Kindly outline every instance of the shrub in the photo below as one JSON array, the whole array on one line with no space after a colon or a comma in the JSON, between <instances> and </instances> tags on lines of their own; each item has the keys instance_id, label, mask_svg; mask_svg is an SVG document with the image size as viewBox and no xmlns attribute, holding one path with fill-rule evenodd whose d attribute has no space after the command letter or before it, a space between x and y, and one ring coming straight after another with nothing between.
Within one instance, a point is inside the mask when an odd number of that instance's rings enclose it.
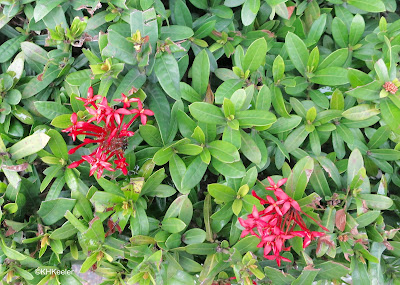
<instances>
[{"instance_id":1,"label":"shrub","mask_svg":"<svg viewBox=\"0 0 400 285\"><path fill-rule=\"evenodd\" d=\"M399 9L395 0L291 0L223 0L42 1L3 1L0 18L0 99L0 157L1 161L0 204L0 276L6 284L82 284L82 279L70 271L72 264L81 263L81 273L92 270L103 277L103 284L314 284L348 284L399 284L400 237L398 233L400 175L400 108L398 70L400 39Z\"/></svg>"}]
</instances>

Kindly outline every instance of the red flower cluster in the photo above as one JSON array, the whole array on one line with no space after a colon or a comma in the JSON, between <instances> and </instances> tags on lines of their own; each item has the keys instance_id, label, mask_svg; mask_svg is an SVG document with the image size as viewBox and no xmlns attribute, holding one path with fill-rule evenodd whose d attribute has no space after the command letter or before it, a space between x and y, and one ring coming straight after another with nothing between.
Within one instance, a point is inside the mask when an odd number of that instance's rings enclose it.
<instances>
[{"instance_id":1,"label":"red flower cluster","mask_svg":"<svg viewBox=\"0 0 400 285\"><path fill-rule=\"evenodd\" d=\"M145 125L147 121L147 116L154 116L154 111L143 109L143 105L139 98L129 98L123 94L121 99L115 99L115 101L122 102L123 108L114 108L110 107L106 98L99 95L93 95L93 89L91 86L88 90L87 98L76 98L83 102L86 109L91 116L87 121L79 121L76 112L71 115L72 126L62 131L67 133L75 141L78 135L86 135L84 142L72 149L67 153L72 154L78 149L88 144L94 143L99 145L91 154L82 156L82 159L74 162L67 167L74 168L86 161L91 165L90 174L92 176L97 169L97 177L100 178L104 170L114 171L119 168L126 176L128 172L127 168L128 164L124 156L124 152L127 146L127 138L134 135L133 131L127 130L139 116L142 124ZM136 102L139 108L129 110L132 102ZM124 117L134 115L128 123L123 123ZM113 168L110 160L115 157L114 162L116 166ZM101 104L95 102L101 99Z\"/></svg>"},{"instance_id":2,"label":"red flower cluster","mask_svg":"<svg viewBox=\"0 0 400 285\"><path fill-rule=\"evenodd\" d=\"M390 94L395 94L398 90L398 88L393 82L389 81L384 83L383 87L386 91L392 93Z\"/></svg>"},{"instance_id":3,"label":"red flower cluster","mask_svg":"<svg viewBox=\"0 0 400 285\"><path fill-rule=\"evenodd\" d=\"M241 237L243 237L250 233L261 240L257 247L264 247L264 258L271 260L276 260L279 267L282 260L290 263L290 260L280 255L282 251L290 251L290 246L285 248L285 242L290 239L296 236L303 238L303 248L307 247L314 238L323 236L326 233L309 230L306 225L301 216L303 214L310 218L320 226L324 231L330 231L313 218L302 211L298 203L287 195L280 187L288 180L286 178L279 180L276 184L271 177L268 177L271 187L266 187L267 190L273 190L277 200L270 196L266 196L266 200L259 197L253 189L252 195L258 199L262 205L268 205L265 209L258 212L254 204L252 213L248 215L246 220L239 218L240 224L245 228L242 232ZM298 231L294 230L297 225L302 230ZM272 255L268 254L272 251Z\"/></svg>"}]
</instances>

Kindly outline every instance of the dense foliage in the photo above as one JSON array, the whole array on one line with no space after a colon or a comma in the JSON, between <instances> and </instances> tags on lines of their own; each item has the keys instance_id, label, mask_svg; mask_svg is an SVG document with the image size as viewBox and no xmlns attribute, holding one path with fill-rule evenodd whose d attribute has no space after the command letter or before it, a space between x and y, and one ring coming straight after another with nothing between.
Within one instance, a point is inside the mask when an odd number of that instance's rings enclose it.
<instances>
[{"instance_id":1,"label":"dense foliage","mask_svg":"<svg viewBox=\"0 0 400 285\"><path fill-rule=\"evenodd\" d=\"M386 284L400 284L400 236L398 232L400 209L400 96L399 88L400 16L395 0L117 0L104 1L74 0L0 0L0 171L0 281L9 284L82 284L77 274L64 274L50 270L43 274L38 269L69 270L74 263L82 263L81 272L92 270L104 278L103 284L280 284Z\"/></svg>"}]
</instances>

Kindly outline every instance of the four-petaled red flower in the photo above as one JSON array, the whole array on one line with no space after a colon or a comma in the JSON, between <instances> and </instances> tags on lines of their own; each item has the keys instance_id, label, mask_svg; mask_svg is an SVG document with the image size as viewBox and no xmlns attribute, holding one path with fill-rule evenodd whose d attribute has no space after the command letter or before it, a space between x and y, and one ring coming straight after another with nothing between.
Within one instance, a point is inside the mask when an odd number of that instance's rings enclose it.
<instances>
[{"instance_id":1,"label":"four-petaled red flower","mask_svg":"<svg viewBox=\"0 0 400 285\"><path fill-rule=\"evenodd\" d=\"M302 217L303 214L312 220L325 231L330 231L302 210L297 201L287 195L280 187L286 183L287 179L282 179L275 183L271 177L267 177L271 186L266 187L266 190L273 190L276 199L269 195L264 199L258 196L253 189L252 195L258 199L261 205L267 205L267 207L259 212L254 204L252 213L247 216L248 219L238 218L239 222L244 229L241 234L241 238L249 234L253 235L260 239L259 247L264 247L264 257L269 260L275 260L280 267L282 261L290 262L290 260L281 255L282 251L289 251L291 246L285 247L286 241L296 236L303 238L303 248L305 248L316 238L325 235L325 233L316 231L311 231L306 225ZM296 227L301 230L295 230Z\"/></svg>"},{"instance_id":2,"label":"four-petaled red flower","mask_svg":"<svg viewBox=\"0 0 400 285\"><path fill-rule=\"evenodd\" d=\"M128 164L124 156L124 153L127 146L127 138L134 135L134 132L129 129L135 120L140 116L142 124L146 124L147 120L147 116L151 116L155 114L150 110L143 109L143 105L139 98L129 98L122 93L122 99L115 99L115 101L124 103L122 108L111 108L106 98L99 95L93 95L93 89L91 86L88 91L87 98L82 98L78 97L77 100L83 101L86 109L91 117L86 121L78 121L78 117L76 113L71 114L71 126L63 130L75 141L78 135L84 135L85 138L81 144L69 150L69 154L73 154L80 148L89 144L97 144L98 146L93 152L88 155L83 155L81 159L70 164L68 168L74 168L86 161L91 165L90 172L91 176L97 171L98 179L102 176L104 169L111 171L120 169L126 176L128 172L127 168ZM138 109L129 109L134 101L138 104ZM134 115L128 123L124 123L125 116L131 116ZM101 99L100 103L96 102ZM112 166L114 161L115 167Z\"/></svg>"}]
</instances>

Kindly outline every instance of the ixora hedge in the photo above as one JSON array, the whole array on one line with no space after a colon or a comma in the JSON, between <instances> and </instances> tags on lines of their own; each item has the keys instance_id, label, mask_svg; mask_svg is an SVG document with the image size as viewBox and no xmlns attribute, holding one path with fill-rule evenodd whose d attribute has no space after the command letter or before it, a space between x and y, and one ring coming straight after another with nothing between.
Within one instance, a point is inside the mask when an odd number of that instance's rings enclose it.
<instances>
[{"instance_id":1,"label":"ixora hedge","mask_svg":"<svg viewBox=\"0 0 400 285\"><path fill-rule=\"evenodd\" d=\"M158 0L64 1L2 0L0 11L0 170L0 278L4 284L82 284L83 280L70 270L73 264L81 264L81 273L91 270L103 277L103 284L203 284L400 284L400 237L399 230L400 200L400 97L399 87L400 18L396 0L291 0Z\"/></svg>"}]
</instances>

